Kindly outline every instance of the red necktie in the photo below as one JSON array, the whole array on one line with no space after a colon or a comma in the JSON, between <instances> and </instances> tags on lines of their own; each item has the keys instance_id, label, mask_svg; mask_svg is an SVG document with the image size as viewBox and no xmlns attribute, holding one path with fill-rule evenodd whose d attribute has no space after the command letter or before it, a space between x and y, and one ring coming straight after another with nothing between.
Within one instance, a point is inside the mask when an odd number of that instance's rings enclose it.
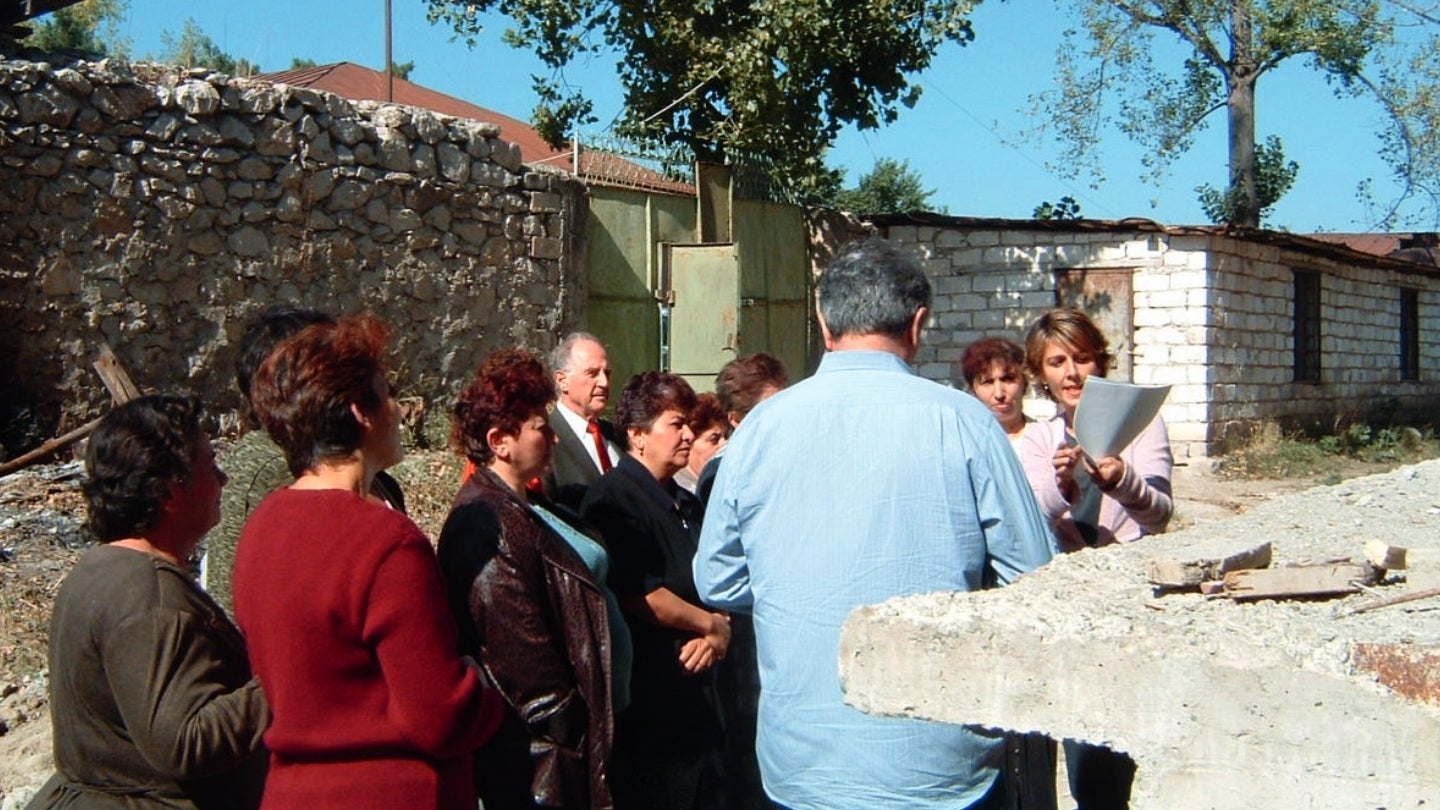
<instances>
[{"instance_id":1,"label":"red necktie","mask_svg":"<svg viewBox=\"0 0 1440 810\"><path fill-rule=\"evenodd\" d=\"M599 461L599 467L602 474L607 472L612 468L610 457L598 421L590 418L587 423L587 431L592 438L596 449Z\"/></svg>"}]
</instances>

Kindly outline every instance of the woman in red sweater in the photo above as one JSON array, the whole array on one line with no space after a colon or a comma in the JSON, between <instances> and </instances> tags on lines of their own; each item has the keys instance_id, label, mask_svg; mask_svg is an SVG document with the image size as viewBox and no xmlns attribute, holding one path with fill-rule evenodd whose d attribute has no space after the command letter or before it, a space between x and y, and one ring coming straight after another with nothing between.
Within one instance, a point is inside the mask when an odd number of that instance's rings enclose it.
<instances>
[{"instance_id":1,"label":"woman in red sweater","mask_svg":"<svg viewBox=\"0 0 1440 810\"><path fill-rule=\"evenodd\" d=\"M252 403L266 430L284 452L295 483L266 497L247 522L238 543L233 585L237 621L247 637L252 664L270 703L273 719L265 738L272 757L262 807L268 810L325 808L448 808L473 810L476 804L468 755L491 736L503 714L499 694L483 686L472 663L457 656L456 629L448 610L431 545L412 520L368 495L374 474L402 459L398 411L383 358L389 331L379 320L363 315L311 326L280 343L262 364L252 384Z\"/></svg>"}]
</instances>

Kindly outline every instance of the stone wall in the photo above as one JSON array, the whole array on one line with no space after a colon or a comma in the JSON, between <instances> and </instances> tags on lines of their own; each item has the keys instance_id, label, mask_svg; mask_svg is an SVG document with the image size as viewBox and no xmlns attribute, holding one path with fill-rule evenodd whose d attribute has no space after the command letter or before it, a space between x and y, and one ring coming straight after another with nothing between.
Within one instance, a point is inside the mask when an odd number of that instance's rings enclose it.
<instances>
[{"instance_id":1,"label":"stone wall","mask_svg":"<svg viewBox=\"0 0 1440 810\"><path fill-rule=\"evenodd\" d=\"M1224 234L1217 229L1162 228L1153 224L1064 228L1017 221L956 221L917 225L878 220L883 237L918 247L936 288L932 318L917 360L919 374L946 383L958 376L954 365L970 341L995 333L1021 341L1030 322L1057 303L1056 270L1113 269L1132 272L1134 333L1129 337L1135 383L1172 385L1163 413L1177 462L1224 453L1266 421L1330 426L1396 414L1414 420L1434 417L1432 403L1440 391L1440 274L1387 259L1350 257L1329 249L1307 250ZM1319 384L1293 382L1293 268L1322 274L1322 379ZM1419 289L1421 374L1418 381L1399 381L1399 287ZM1025 410L1041 419L1053 414L1053 405L1032 391Z\"/></svg>"},{"instance_id":2,"label":"stone wall","mask_svg":"<svg viewBox=\"0 0 1440 810\"><path fill-rule=\"evenodd\" d=\"M0 60L0 292L0 441L17 451L100 412L106 397L90 365L101 342L108 342L141 388L194 391L222 409L233 407L233 345L246 319L273 302L288 302L338 313L370 311L390 321L400 386L408 392L447 401L486 352L503 344L545 349L584 317L584 189L561 174L528 169L496 126L397 105L347 101L331 94L194 70L111 62L52 65Z\"/></svg>"}]
</instances>

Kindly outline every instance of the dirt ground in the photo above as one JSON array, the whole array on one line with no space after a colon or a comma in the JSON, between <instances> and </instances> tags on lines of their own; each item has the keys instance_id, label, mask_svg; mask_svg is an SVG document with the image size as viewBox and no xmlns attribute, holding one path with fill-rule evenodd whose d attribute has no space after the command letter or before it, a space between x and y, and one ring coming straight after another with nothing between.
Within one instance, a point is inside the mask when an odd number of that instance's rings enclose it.
<instances>
[{"instance_id":1,"label":"dirt ground","mask_svg":"<svg viewBox=\"0 0 1440 810\"><path fill-rule=\"evenodd\" d=\"M44 673L49 608L58 584L88 543L83 527L83 505L79 490L81 467L77 461L34 466L0 479L0 810L19 808L51 771ZM1316 477L1257 480L1228 480L1206 466L1177 468L1174 483L1177 505L1172 531L1224 519L1243 512L1255 504L1317 485ZM446 451L413 452L394 472L404 487L413 517L433 538L438 532L460 473L460 462ZM1338 459L1325 476L1348 478L1388 470L1388 466Z\"/></svg>"}]
</instances>

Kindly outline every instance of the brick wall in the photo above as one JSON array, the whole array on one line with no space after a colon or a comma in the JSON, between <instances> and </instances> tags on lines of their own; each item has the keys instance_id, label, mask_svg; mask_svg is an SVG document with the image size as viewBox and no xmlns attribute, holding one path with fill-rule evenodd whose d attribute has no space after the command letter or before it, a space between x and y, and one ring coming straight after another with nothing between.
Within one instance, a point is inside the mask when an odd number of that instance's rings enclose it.
<instances>
[{"instance_id":1,"label":"brick wall","mask_svg":"<svg viewBox=\"0 0 1440 810\"><path fill-rule=\"evenodd\" d=\"M1248 437L1265 419L1295 425L1373 418L1398 410L1411 419L1422 418L1440 391L1440 278L1420 272L1401 272L1392 261L1337 258L1223 234L1219 230L1115 226L1112 230L1035 228L1033 223L990 221L978 226L959 219L955 225L881 224L881 236L918 247L936 292L933 316L916 364L921 375L941 382L959 378L955 365L969 342L992 333L1022 341L1027 325L1056 303L1057 269L1116 269L1133 271L1133 378L1136 383L1172 385L1163 413L1177 462L1223 453ZM1321 273L1323 378L1319 384L1293 382L1292 267ZM1399 292L1399 285L1420 289L1421 381L1399 382ZM1032 391L1025 410L1041 419L1054 413L1051 403Z\"/></svg>"}]
</instances>

